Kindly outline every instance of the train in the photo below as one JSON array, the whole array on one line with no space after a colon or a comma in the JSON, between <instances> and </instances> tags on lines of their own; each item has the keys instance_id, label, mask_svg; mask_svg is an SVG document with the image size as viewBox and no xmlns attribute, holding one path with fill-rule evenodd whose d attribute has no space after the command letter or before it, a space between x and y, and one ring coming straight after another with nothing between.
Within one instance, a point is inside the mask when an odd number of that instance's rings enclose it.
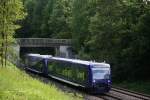
<instances>
[{"instance_id":1,"label":"train","mask_svg":"<svg viewBox=\"0 0 150 100\"><path fill-rule=\"evenodd\" d=\"M112 85L111 78L111 71L110 64L104 62L100 63L91 61L87 61L76 59L63 58L59 57L54 57L50 55L31 54L27 54L25 57L25 69L28 70L45 75L45 76L50 77L74 86L76 87L80 87L85 89L91 93L97 94L102 93L108 93L111 88L111 83Z\"/></svg>"}]
</instances>

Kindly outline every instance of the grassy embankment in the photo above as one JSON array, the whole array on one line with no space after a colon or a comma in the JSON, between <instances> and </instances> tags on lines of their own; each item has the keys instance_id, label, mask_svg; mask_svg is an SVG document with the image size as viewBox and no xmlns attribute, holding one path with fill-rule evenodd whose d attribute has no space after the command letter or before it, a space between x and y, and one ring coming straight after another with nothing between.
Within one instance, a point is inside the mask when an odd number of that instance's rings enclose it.
<instances>
[{"instance_id":1,"label":"grassy embankment","mask_svg":"<svg viewBox=\"0 0 150 100\"><path fill-rule=\"evenodd\" d=\"M80 98L74 98L71 93L69 95L59 90L53 85L48 85L43 83L38 80L31 77L24 72L18 69L13 65L9 63L7 67L8 68L1 68L0 66L0 100L71 100L82 99Z\"/></svg>"},{"instance_id":2,"label":"grassy embankment","mask_svg":"<svg viewBox=\"0 0 150 100\"><path fill-rule=\"evenodd\" d=\"M113 85L120 87L134 91L139 92L150 95L150 81L145 82L141 81L136 81L134 82L128 82L116 83Z\"/></svg>"}]
</instances>

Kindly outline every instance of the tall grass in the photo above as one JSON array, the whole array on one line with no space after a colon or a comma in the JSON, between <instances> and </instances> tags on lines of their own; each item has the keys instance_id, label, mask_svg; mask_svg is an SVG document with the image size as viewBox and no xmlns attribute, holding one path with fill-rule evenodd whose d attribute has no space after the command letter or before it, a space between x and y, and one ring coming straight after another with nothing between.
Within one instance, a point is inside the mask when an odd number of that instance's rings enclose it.
<instances>
[{"instance_id":1,"label":"tall grass","mask_svg":"<svg viewBox=\"0 0 150 100\"><path fill-rule=\"evenodd\" d=\"M59 90L53 85L48 85L41 82L33 78L26 74L24 73L26 72L21 71L14 66L10 62L6 68L1 68L0 66L0 100L73 100L82 99L80 98L75 98L71 95L66 94L63 92Z\"/></svg>"}]
</instances>

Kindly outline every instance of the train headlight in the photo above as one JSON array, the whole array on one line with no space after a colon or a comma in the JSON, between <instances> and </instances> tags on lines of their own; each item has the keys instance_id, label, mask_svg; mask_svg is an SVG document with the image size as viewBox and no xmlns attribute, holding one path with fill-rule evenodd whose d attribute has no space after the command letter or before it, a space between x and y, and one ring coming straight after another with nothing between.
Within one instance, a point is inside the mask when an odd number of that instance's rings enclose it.
<instances>
[{"instance_id":1,"label":"train headlight","mask_svg":"<svg viewBox=\"0 0 150 100\"><path fill-rule=\"evenodd\" d=\"M97 81L93 80L94 83Z\"/></svg>"}]
</instances>

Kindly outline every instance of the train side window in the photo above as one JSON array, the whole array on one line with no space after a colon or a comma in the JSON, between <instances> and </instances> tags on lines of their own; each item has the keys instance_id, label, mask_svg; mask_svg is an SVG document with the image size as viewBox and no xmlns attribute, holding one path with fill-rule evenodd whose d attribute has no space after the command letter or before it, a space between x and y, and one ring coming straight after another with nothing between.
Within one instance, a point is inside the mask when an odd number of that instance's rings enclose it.
<instances>
[{"instance_id":1,"label":"train side window","mask_svg":"<svg viewBox=\"0 0 150 100\"><path fill-rule=\"evenodd\" d=\"M28 68L29 66L29 57L26 57L25 62L25 64Z\"/></svg>"},{"instance_id":2,"label":"train side window","mask_svg":"<svg viewBox=\"0 0 150 100\"><path fill-rule=\"evenodd\" d=\"M52 61L48 63L48 72L52 74L63 78L68 80L83 84L86 82L87 82L88 70L87 72L88 67L84 66L86 65L77 64L69 62L57 61Z\"/></svg>"},{"instance_id":3,"label":"train side window","mask_svg":"<svg viewBox=\"0 0 150 100\"><path fill-rule=\"evenodd\" d=\"M53 64L53 61L48 61L48 72L51 73L53 72L53 66L54 68Z\"/></svg>"},{"instance_id":4,"label":"train side window","mask_svg":"<svg viewBox=\"0 0 150 100\"><path fill-rule=\"evenodd\" d=\"M79 65L78 63L76 71L77 75L76 73L76 78L80 83L84 83L87 82L87 78L88 80L87 75L88 74L87 67L84 65Z\"/></svg>"},{"instance_id":5,"label":"train side window","mask_svg":"<svg viewBox=\"0 0 150 100\"><path fill-rule=\"evenodd\" d=\"M44 67L44 64L43 60L40 59L36 65L37 69L41 71L42 71L42 67Z\"/></svg>"}]
</instances>

